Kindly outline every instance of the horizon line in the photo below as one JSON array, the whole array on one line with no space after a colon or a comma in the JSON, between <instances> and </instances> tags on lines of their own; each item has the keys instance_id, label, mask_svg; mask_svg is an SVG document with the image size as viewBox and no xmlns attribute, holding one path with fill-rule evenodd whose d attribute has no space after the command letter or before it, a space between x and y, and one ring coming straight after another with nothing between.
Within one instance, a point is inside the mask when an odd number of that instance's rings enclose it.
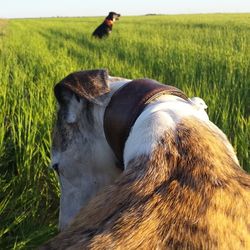
<instances>
[{"instance_id":1,"label":"horizon line","mask_svg":"<svg viewBox=\"0 0 250 250\"><path fill-rule=\"evenodd\" d=\"M159 16L176 15L200 15L219 14L250 14L250 12L194 12L192 13L191 12L187 13L150 13L130 15L121 15L125 17L142 16ZM33 16L21 17L0 17L0 19L30 19L55 18L89 18L94 17L92 18L99 17L105 17L106 15L103 16L101 15L79 16L80 15L73 16L75 15L69 16L63 16L57 15L55 16L41 16L37 17Z\"/></svg>"}]
</instances>

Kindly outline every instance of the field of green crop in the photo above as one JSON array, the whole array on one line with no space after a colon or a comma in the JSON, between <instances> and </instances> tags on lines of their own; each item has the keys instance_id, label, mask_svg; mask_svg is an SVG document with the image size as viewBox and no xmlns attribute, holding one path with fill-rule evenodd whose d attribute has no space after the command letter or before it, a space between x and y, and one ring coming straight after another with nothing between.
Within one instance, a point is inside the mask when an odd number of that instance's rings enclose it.
<instances>
[{"instance_id":1,"label":"field of green crop","mask_svg":"<svg viewBox=\"0 0 250 250\"><path fill-rule=\"evenodd\" d=\"M53 86L70 72L83 69L108 68L111 75L133 78L149 77L179 87L190 96L200 96L207 102L210 119L227 134L235 149L243 168L250 172L249 160L250 122L249 114L250 110L250 14L211 15L142 16L138 17L122 17L114 26L113 32L109 38L104 40L91 39L91 33L104 18L69 18L0 20L0 214L0 249L32 249L54 235L57 231L59 188L55 174L49 170L50 156L51 130L55 113L55 100L53 94Z\"/></svg>"}]
</instances>

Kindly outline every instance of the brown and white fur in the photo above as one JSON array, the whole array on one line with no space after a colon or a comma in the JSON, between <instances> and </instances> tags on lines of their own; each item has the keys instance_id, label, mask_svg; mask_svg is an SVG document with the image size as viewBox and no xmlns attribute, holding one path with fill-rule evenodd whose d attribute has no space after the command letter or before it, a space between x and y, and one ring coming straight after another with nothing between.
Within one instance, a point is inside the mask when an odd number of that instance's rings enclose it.
<instances>
[{"instance_id":1,"label":"brown and white fur","mask_svg":"<svg viewBox=\"0 0 250 250\"><path fill-rule=\"evenodd\" d=\"M58 119L54 132L52 155L53 163L58 165L59 176L62 192L60 208L60 226L63 231L40 249L250 249L250 176L241 169L236 156L231 145L221 130L206 118L200 109L195 108L194 105L178 97L168 95L162 96L148 105L136 121L126 142L124 153L124 169L122 173L116 166L116 160L112 151L106 141L103 129L103 116L105 108L115 90L126 82L109 77L102 83L110 86L110 92L91 101L84 98L77 100L74 93L66 90L62 94L64 100L59 104Z\"/></svg>"}]
</instances>

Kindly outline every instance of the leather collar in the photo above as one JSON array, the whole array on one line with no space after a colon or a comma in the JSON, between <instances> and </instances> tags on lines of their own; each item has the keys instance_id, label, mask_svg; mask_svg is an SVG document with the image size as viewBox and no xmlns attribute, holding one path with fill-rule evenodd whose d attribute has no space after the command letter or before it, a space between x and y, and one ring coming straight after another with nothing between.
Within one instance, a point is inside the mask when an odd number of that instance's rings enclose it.
<instances>
[{"instance_id":1,"label":"leather collar","mask_svg":"<svg viewBox=\"0 0 250 250\"><path fill-rule=\"evenodd\" d=\"M119 167L124 168L123 163L123 154L125 143L129 135L130 131L136 120L142 112L145 107L153 100L160 96L165 94L178 96L186 100L188 100L187 96L180 90L172 86L162 84L154 80L148 79L139 79L128 82L124 85L115 92L111 98L110 102L106 108L104 116L104 130L106 138L108 142L114 153L119 161Z\"/></svg>"}]
</instances>

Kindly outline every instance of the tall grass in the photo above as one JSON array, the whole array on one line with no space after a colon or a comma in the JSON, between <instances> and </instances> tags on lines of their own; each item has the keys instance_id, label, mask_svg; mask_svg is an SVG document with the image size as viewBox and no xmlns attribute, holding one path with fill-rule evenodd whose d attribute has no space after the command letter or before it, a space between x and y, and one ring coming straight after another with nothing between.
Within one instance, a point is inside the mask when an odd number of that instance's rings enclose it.
<instances>
[{"instance_id":1,"label":"tall grass","mask_svg":"<svg viewBox=\"0 0 250 250\"><path fill-rule=\"evenodd\" d=\"M50 153L51 131L55 110L55 101L53 95L53 85L71 72L82 69L101 68L109 68L110 74L130 78L148 77L179 87L189 95L202 97L208 105L210 119L226 133L237 152L241 165L245 170L250 171L249 158L250 121L249 117L250 107L249 99L250 77L250 14L232 15L199 15L122 17L114 26L113 32L109 38L104 40L91 39L91 33L103 18L79 18L31 19L9 20L7 26L5 21L0 21L0 187L0 249L26 249L33 248L49 238L57 232L58 202L59 192L57 180L54 174L48 169Z\"/></svg>"}]
</instances>

